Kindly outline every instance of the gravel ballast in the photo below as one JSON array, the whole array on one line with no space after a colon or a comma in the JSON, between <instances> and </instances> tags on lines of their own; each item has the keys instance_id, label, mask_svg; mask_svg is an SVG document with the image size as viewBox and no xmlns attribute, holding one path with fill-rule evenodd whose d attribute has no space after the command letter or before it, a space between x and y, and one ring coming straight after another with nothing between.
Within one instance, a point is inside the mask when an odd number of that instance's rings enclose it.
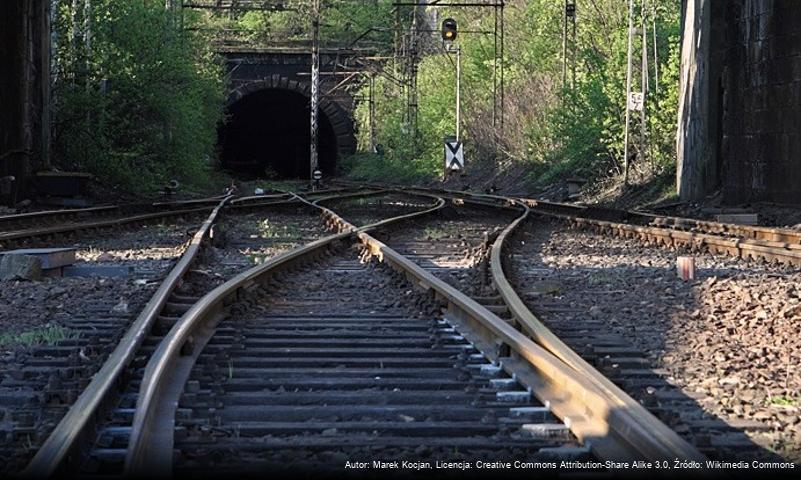
<instances>
[{"instance_id":1,"label":"gravel ballast","mask_svg":"<svg viewBox=\"0 0 801 480\"><path fill-rule=\"evenodd\" d=\"M766 456L771 451L796 462L801 459L801 374L797 367L801 361L801 274L790 269L764 266L727 257L696 255L696 279L688 282L679 279L675 268L678 252L641 245L638 241L567 229L566 225L539 221L530 222L510 243L511 273L516 287L528 305L546 324L562 322L600 322L606 330L624 338L647 355L648 367L662 373L667 381L695 400L703 413L733 425L741 425L754 443L762 447ZM642 401L643 392L629 392Z\"/></svg>"}]
</instances>

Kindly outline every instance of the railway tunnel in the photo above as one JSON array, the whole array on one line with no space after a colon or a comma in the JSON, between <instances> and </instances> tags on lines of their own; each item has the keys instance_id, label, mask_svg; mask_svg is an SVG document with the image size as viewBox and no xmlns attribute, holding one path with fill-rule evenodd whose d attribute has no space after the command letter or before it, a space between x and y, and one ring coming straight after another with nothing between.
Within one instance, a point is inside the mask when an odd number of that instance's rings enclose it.
<instances>
[{"instance_id":1,"label":"railway tunnel","mask_svg":"<svg viewBox=\"0 0 801 480\"><path fill-rule=\"evenodd\" d=\"M218 147L221 167L235 174L279 179L308 178L310 174L310 100L307 86L298 82L285 82L260 81L251 83L235 91L229 99L226 109L226 120L220 127L218 134ZM325 176L334 175L339 156L348 153L354 136L352 124L347 113L334 103L322 100L319 109L318 152L319 166Z\"/></svg>"}]
</instances>

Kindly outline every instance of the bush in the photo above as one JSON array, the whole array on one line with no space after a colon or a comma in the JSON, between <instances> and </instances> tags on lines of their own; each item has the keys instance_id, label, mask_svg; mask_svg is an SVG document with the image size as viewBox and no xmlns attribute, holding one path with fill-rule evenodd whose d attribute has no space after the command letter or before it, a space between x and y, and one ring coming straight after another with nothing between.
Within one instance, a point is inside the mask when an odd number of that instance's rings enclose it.
<instances>
[{"instance_id":1,"label":"bush","mask_svg":"<svg viewBox=\"0 0 801 480\"><path fill-rule=\"evenodd\" d=\"M510 162L525 166L530 184L547 184L562 178L577 175L590 179L620 174L623 166L627 37L627 10L617 0L601 0L579 9L575 84L562 91L561 24L563 3L546 0L514 0L506 3L506 112L504 129L496 131L492 126L492 88L493 40L491 35L460 34L459 43L463 52L462 104L463 120L462 135L466 143L466 153L473 163L481 159L491 169ZM432 37L418 69L418 138L414 139L404 123L406 100L404 91L386 78L377 78L378 142L386 148L384 165L397 168L400 174L434 179L441 172L442 136L453 133L454 70L450 60L438 51L437 40ZM648 18L656 18L659 62L659 88L656 92L652 44L653 26L649 24L649 80L652 86L647 99L647 162L638 168L656 173L672 167L675 159L675 131L677 118L679 5L669 0L655 0ZM492 10L472 11L468 17L463 10L441 8L439 17L453 16L459 22L460 30L491 31L493 26ZM367 104L361 104L357 111L361 147L366 148L368 140ZM355 167L354 172L370 172L373 160L368 157L363 160L368 165ZM632 123L635 141L639 138L639 128ZM640 58L638 39L635 43L635 58ZM500 158L494 158L497 135ZM639 86L639 74L635 72L634 84Z\"/></svg>"},{"instance_id":2,"label":"bush","mask_svg":"<svg viewBox=\"0 0 801 480\"><path fill-rule=\"evenodd\" d=\"M75 38L86 21L92 26L89 45L80 39L61 42L56 51L58 68L55 148L61 164L69 168L88 171L104 181L130 190L151 191L175 177L192 186L203 186L209 183L218 123L221 119L223 93L222 68L202 39L181 35L176 18L158 1L131 2L120 0L94 0L87 20L82 5L74 13L69 2L61 2L56 29L61 39Z\"/></svg>"}]
</instances>

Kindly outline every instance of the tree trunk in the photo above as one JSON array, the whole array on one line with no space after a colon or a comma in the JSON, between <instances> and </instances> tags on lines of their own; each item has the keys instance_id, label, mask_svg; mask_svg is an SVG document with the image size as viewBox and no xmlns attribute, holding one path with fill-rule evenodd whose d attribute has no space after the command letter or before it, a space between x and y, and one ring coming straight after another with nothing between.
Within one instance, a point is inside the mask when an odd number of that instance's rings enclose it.
<instances>
[{"instance_id":1,"label":"tree trunk","mask_svg":"<svg viewBox=\"0 0 801 480\"><path fill-rule=\"evenodd\" d=\"M30 185L31 173L48 163L50 154L49 79L50 43L49 18L49 0L2 0L0 4L0 91L0 175L12 188L5 188L5 202L13 203L18 195L25 195Z\"/></svg>"},{"instance_id":2,"label":"tree trunk","mask_svg":"<svg viewBox=\"0 0 801 480\"><path fill-rule=\"evenodd\" d=\"M681 64L677 143L677 192L682 200L696 200L703 197L710 187L707 172L714 171L710 132L710 117L708 97L710 88L711 0L683 0Z\"/></svg>"}]
</instances>

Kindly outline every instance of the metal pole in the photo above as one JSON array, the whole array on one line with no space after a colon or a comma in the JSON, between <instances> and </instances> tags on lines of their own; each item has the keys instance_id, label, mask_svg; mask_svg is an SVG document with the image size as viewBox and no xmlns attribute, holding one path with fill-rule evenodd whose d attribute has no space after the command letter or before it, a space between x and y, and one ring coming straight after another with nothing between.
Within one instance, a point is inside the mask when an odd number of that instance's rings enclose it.
<instances>
[{"instance_id":1,"label":"metal pole","mask_svg":"<svg viewBox=\"0 0 801 480\"><path fill-rule=\"evenodd\" d=\"M627 63L626 89L625 110L624 154L624 185L628 185L629 175L629 133L630 111L630 102L632 82L632 70L631 66L632 54L632 38L634 7L633 0L629 0L629 17L628 40Z\"/></svg>"},{"instance_id":2,"label":"metal pole","mask_svg":"<svg viewBox=\"0 0 801 480\"><path fill-rule=\"evenodd\" d=\"M371 152L376 153L376 135L375 112L375 74L371 74L369 80L369 117L370 139L370 146Z\"/></svg>"},{"instance_id":3,"label":"metal pole","mask_svg":"<svg viewBox=\"0 0 801 480\"><path fill-rule=\"evenodd\" d=\"M418 106L417 78L418 70L418 4L415 4L412 11L412 18L409 49L410 61L409 94L409 98L408 103L410 128L412 136L413 155L416 159L418 152L418 126L417 122Z\"/></svg>"},{"instance_id":4,"label":"metal pole","mask_svg":"<svg viewBox=\"0 0 801 480\"><path fill-rule=\"evenodd\" d=\"M505 58L505 46L504 33L505 29L504 24L504 3L501 1L500 12L500 89L500 126L502 131L504 126L505 106L505 87L504 80Z\"/></svg>"},{"instance_id":5,"label":"metal pole","mask_svg":"<svg viewBox=\"0 0 801 480\"><path fill-rule=\"evenodd\" d=\"M72 85L74 85L77 77L78 63L78 57L77 42L79 33L78 20L78 0L72 0L70 15L70 21L71 29L70 27L69 53L70 57L67 64L71 69L69 75Z\"/></svg>"},{"instance_id":6,"label":"metal pole","mask_svg":"<svg viewBox=\"0 0 801 480\"><path fill-rule=\"evenodd\" d=\"M498 27L499 23L498 16L498 6L496 5L493 10L494 12L494 29L493 33L494 47L493 76L493 105L492 124L495 129L497 124L498 104L498 44Z\"/></svg>"},{"instance_id":7,"label":"metal pole","mask_svg":"<svg viewBox=\"0 0 801 480\"><path fill-rule=\"evenodd\" d=\"M658 97L659 93L659 73L658 54L657 31L657 27L656 23L657 19L656 7L654 6L652 14L653 14L653 51L654 59L655 81L655 93Z\"/></svg>"},{"instance_id":8,"label":"metal pole","mask_svg":"<svg viewBox=\"0 0 801 480\"><path fill-rule=\"evenodd\" d=\"M562 57L563 61L562 70L562 88L563 92L566 88L567 72L567 34L568 28L567 21L568 23L567 10L568 0L565 0L563 10L562 12L563 16L562 49Z\"/></svg>"},{"instance_id":9,"label":"metal pole","mask_svg":"<svg viewBox=\"0 0 801 480\"><path fill-rule=\"evenodd\" d=\"M456 141L459 142L460 138L461 100L461 48L457 45L455 50L456 52Z\"/></svg>"},{"instance_id":10,"label":"metal pole","mask_svg":"<svg viewBox=\"0 0 801 480\"><path fill-rule=\"evenodd\" d=\"M642 0L641 5L641 30L642 34L641 43L641 90L643 97L643 102L641 115L640 161L644 163L646 158L647 138L646 111L646 103L648 88L648 66L647 43L647 35L645 13L645 9L646 1ZM655 165L651 164L652 170Z\"/></svg>"},{"instance_id":11,"label":"metal pole","mask_svg":"<svg viewBox=\"0 0 801 480\"><path fill-rule=\"evenodd\" d=\"M87 92L90 88L90 75L92 51L92 7L91 0L85 0L84 7L84 31L85 63L85 84Z\"/></svg>"},{"instance_id":12,"label":"metal pole","mask_svg":"<svg viewBox=\"0 0 801 480\"><path fill-rule=\"evenodd\" d=\"M401 7L397 6L395 8L394 40L394 61L393 66L394 70L394 74L397 78L399 76L400 68L399 61L400 63L402 37L401 32L401 13L400 11Z\"/></svg>"},{"instance_id":13,"label":"metal pole","mask_svg":"<svg viewBox=\"0 0 801 480\"><path fill-rule=\"evenodd\" d=\"M318 111L319 89L319 32L320 10L320 0L312 0L312 37L311 70L310 129L310 182L313 188L315 182L313 177L318 165Z\"/></svg>"},{"instance_id":14,"label":"metal pole","mask_svg":"<svg viewBox=\"0 0 801 480\"><path fill-rule=\"evenodd\" d=\"M577 26L576 17L578 14L576 2L574 0L574 7L575 9L571 18L572 26L571 66L572 70L572 77L571 88L574 89L576 85L577 55Z\"/></svg>"}]
</instances>

